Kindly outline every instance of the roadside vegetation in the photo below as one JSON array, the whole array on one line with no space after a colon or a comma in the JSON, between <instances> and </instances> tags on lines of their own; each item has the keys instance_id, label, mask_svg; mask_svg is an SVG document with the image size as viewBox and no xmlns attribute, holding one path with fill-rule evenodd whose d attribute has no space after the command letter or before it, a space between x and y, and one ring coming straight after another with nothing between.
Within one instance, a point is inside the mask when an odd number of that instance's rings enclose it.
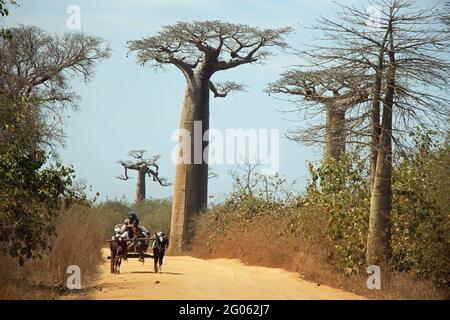
<instances>
[{"instance_id":1,"label":"roadside vegetation","mask_svg":"<svg viewBox=\"0 0 450 320\"><path fill-rule=\"evenodd\" d=\"M25 258L21 266L16 256L3 252L0 256L0 299L55 299L63 295L74 294L66 288L67 272L67 267L71 265L80 266L82 291L76 292L77 296L85 293L94 286L99 273L99 267L104 261L102 257L102 249L106 247L105 240L112 236L114 225L122 223L129 210L135 210L139 215L142 224L152 232L163 230L167 232L170 226L170 212L171 204L169 200L146 200L136 205L127 203L123 201L109 201L98 204L90 202L84 202L56 212L52 224L54 228L54 234L45 240L46 250L40 249L36 251L36 257L29 259Z\"/></svg>"},{"instance_id":2,"label":"roadside vegetation","mask_svg":"<svg viewBox=\"0 0 450 320\"><path fill-rule=\"evenodd\" d=\"M295 194L282 178L260 176L253 166L246 167L241 175L235 175L235 190L223 204L217 206L199 218L192 250L199 256L223 256L239 258L246 262L283 267L298 271L308 279L379 298L448 298L450 285L449 152L449 41L449 6L421 5L412 0L377 0L364 3L375 7L377 18L368 12L363 5L335 3L329 17L318 17L314 25L303 27L315 33L314 40L296 51L300 64L283 72L278 80L269 84L266 92L288 103L289 107L281 108L290 119L299 121L298 127L287 131L286 137L298 143L323 147L323 161L309 165L310 176L307 189L303 193ZM383 290L368 290L366 268L372 265L380 266Z\"/></svg>"},{"instance_id":3,"label":"roadside vegetation","mask_svg":"<svg viewBox=\"0 0 450 320\"><path fill-rule=\"evenodd\" d=\"M64 165L58 160L57 149L63 144L64 136L63 128L66 109L76 109L78 97L69 84L75 77L87 82L93 77L96 64L110 56L108 46L102 39L80 33L68 33L60 36L52 35L37 27L21 25L13 28L2 29L0 35L0 244L0 297L20 299L29 298L49 298L65 283L67 266L77 264L81 267L86 283L94 275L101 260L102 228L95 228L98 220L90 208L92 201L87 199L83 189L78 188L73 168ZM16 1L0 1L0 14L5 17L14 11Z\"/></svg>"},{"instance_id":4,"label":"roadside vegetation","mask_svg":"<svg viewBox=\"0 0 450 320\"><path fill-rule=\"evenodd\" d=\"M70 292L66 286L66 281L69 276L66 269L71 265L76 265L80 267L82 292L89 288L98 275L98 269L103 260L101 253L104 241L104 235L101 227L102 223L101 218L91 207L79 205L59 212L57 217L54 221L55 227L55 234L46 241L48 250L38 250L39 258L27 259L22 266L17 263L17 259L7 254L0 255L0 264L2 272L0 274L0 299L53 299Z\"/></svg>"},{"instance_id":5,"label":"roadside vegetation","mask_svg":"<svg viewBox=\"0 0 450 320\"><path fill-rule=\"evenodd\" d=\"M369 163L359 148L350 152L338 162L332 160L315 165L311 164L308 186L304 192L296 194L291 184L282 177L267 178L259 173L257 166L247 165L233 172L234 190L223 204L218 205L199 217L191 251L194 256L205 258L237 258L248 264L282 268L297 272L305 279L360 294L371 298L390 299L441 299L450 298L449 282L450 272L450 223L448 207L450 209L449 185L450 147L449 140L436 144L428 135L424 134L415 138L415 147L412 151L396 153L395 158L393 190L394 194L392 224L392 257L387 267L381 267L382 290L368 290L366 284L368 276L366 259L368 220L370 206Z\"/></svg>"}]
</instances>

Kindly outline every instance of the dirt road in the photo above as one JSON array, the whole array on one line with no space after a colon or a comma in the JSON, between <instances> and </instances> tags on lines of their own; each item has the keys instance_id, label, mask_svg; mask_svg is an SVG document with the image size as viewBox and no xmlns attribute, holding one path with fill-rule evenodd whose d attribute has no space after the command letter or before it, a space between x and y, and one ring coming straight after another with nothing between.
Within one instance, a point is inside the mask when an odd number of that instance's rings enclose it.
<instances>
[{"instance_id":1,"label":"dirt road","mask_svg":"<svg viewBox=\"0 0 450 320\"><path fill-rule=\"evenodd\" d=\"M109 260L105 259L100 280L95 290L88 298L93 299L227 299L361 299L362 297L331 288L323 285L319 286L301 279L298 274L278 269L262 267L246 266L236 260L221 259L207 260L199 259L186 256L167 256L161 273L154 274L152 261L148 260L143 266L136 258L122 263L121 275L109 274Z\"/></svg>"}]
</instances>

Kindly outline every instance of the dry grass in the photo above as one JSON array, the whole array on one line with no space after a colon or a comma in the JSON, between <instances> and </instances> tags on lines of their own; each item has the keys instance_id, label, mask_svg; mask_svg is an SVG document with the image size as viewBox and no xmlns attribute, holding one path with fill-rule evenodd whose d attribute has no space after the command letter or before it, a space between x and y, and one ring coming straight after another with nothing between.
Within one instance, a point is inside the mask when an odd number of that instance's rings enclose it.
<instances>
[{"instance_id":1,"label":"dry grass","mask_svg":"<svg viewBox=\"0 0 450 320\"><path fill-rule=\"evenodd\" d=\"M66 273L68 265L79 265L81 272L81 287L86 287L94 280L102 260L101 253L104 238L102 222L94 210L86 207L76 207L61 213L58 219L56 229L57 236L51 240L52 250L44 255L41 260L26 261L24 267L20 267L15 259L8 256L0 256L0 299L49 299L54 298L64 290L66 280L69 275Z\"/></svg>"},{"instance_id":2,"label":"dry grass","mask_svg":"<svg viewBox=\"0 0 450 320\"><path fill-rule=\"evenodd\" d=\"M190 254L202 258L239 258L244 264L282 268L289 271L297 272L306 280L344 290L375 299L449 299L448 291L439 290L429 281L415 279L407 273L383 272L382 277L382 290L368 290L366 284L368 274L357 274L346 276L339 271L333 262L332 248L327 242L319 239L302 240L292 234L280 232L280 226L285 224L278 219L266 218L246 225L230 226L223 233L212 235L211 230L212 225L201 224L195 236Z\"/></svg>"}]
</instances>

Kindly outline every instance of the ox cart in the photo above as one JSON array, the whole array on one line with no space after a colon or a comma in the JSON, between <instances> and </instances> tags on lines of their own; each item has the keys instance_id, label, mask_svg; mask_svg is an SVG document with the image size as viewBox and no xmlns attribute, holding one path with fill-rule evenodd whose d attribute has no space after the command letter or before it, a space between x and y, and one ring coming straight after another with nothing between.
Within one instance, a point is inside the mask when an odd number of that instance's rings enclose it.
<instances>
[{"instance_id":1,"label":"ox cart","mask_svg":"<svg viewBox=\"0 0 450 320\"><path fill-rule=\"evenodd\" d=\"M150 242L156 239L153 237L143 237L128 239L123 238L116 235L111 239L106 241L110 246L111 250L111 254L106 257L110 260L111 269L111 273L120 273L120 267L121 261L125 253L127 258L143 258L141 259L150 258L154 258L153 254L147 253L147 248L148 250ZM122 250L116 250L121 248L122 245Z\"/></svg>"},{"instance_id":2,"label":"ox cart","mask_svg":"<svg viewBox=\"0 0 450 320\"><path fill-rule=\"evenodd\" d=\"M139 258L140 261L144 262L146 258L153 258L154 264L154 270L157 274L161 269L165 252L169 244L169 240L164 232L160 231L155 233L154 237L149 237L149 232L144 226L132 227L135 235L132 239L124 227L117 224L114 228L115 235L110 240L106 240L109 244L111 254L107 257L110 261L111 273L120 273L120 267L122 259L135 258ZM149 247L151 248L153 254L146 253ZM150 241L152 241L151 246L150 245Z\"/></svg>"},{"instance_id":3,"label":"ox cart","mask_svg":"<svg viewBox=\"0 0 450 320\"><path fill-rule=\"evenodd\" d=\"M141 238L127 239L123 240L126 241L128 245L128 249L127 256L129 258L139 258L140 256L140 252L139 254L137 247L138 249L137 242L140 241L152 241L156 239L153 237L151 238ZM144 258L153 258L153 255L146 252L144 252L143 255ZM111 243L117 240L106 240L107 243ZM111 257L109 254L107 257L108 261L109 259L110 261Z\"/></svg>"}]
</instances>

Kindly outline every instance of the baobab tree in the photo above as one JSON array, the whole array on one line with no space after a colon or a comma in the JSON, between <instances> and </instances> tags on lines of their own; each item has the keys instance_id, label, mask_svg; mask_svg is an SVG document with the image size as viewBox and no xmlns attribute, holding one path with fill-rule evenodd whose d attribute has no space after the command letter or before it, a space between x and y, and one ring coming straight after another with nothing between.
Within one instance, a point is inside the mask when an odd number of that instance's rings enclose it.
<instances>
[{"instance_id":1,"label":"baobab tree","mask_svg":"<svg viewBox=\"0 0 450 320\"><path fill-rule=\"evenodd\" d=\"M325 113L325 123L316 124L303 129L299 129L288 132L287 137L292 140L308 144L323 143L324 160L339 160L341 155L345 152L346 141L353 135L357 126L364 121L366 113L348 118L348 111L360 104L368 100L370 84L364 76L355 74L345 69L331 68L326 70L303 71L299 69L294 69L283 73L278 81L270 84L266 90L270 94L280 94L301 97L293 101L297 109L303 116L304 120L313 119L318 115Z\"/></svg>"},{"instance_id":2,"label":"baobab tree","mask_svg":"<svg viewBox=\"0 0 450 320\"><path fill-rule=\"evenodd\" d=\"M448 60L449 48L449 35L440 15L436 14L435 7L419 9L412 0L380 0L368 2L373 10L369 12L365 7L359 8L352 5L339 5L335 21L322 17L313 28L317 31L322 31L324 36L320 40L320 44L311 46L301 53L311 60L312 65L323 67L344 67L366 73L371 83L370 96L371 102L369 124L371 130L369 143L371 154L371 200L368 237L367 242L367 263L372 264L388 262L391 255L390 239L391 235L392 179L392 158L393 142L400 148L407 140L404 133L419 125L437 130L443 129L447 124L449 101L447 97L450 65Z\"/></svg>"},{"instance_id":3,"label":"baobab tree","mask_svg":"<svg viewBox=\"0 0 450 320\"><path fill-rule=\"evenodd\" d=\"M170 186L166 178L159 177L159 167L157 161L160 157L160 155L156 155L150 158L145 159L144 156L145 150L133 150L128 154L135 160L131 161L118 161L123 166L124 170L124 174L116 178L123 180L129 180L128 170L133 170L138 172L136 188L136 203L140 202L146 198L146 187L145 183L147 174L154 181L158 182L162 186Z\"/></svg>"},{"instance_id":4,"label":"baobab tree","mask_svg":"<svg viewBox=\"0 0 450 320\"><path fill-rule=\"evenodd\" d=\"M42 147L48 147L55 152L57 144L63 144L64 134L62 127L64 120L64 111L68 108L77 108L78 97L71 87L70 80L76 77L86 82L92 79L96 67L99 62L109 57L110 50L107 44L100 38L79 33L67 33L60 36L50 34L35 26L22 26L9 29L13 36L9 39L0 36L0 94L3 99L7 99L16 105L17 109L24 112L27 122L23 130L36 129L37 134L29 135ZM26 99L26 104L22 103Z\"/></svg>"},{"instance_id":5,"label":"baobab tree","mask_svg":"<svg viewBox=\"0 0 450 320\"><path fill-rule=\"evenodd\" d=\"M208 179L208 166L207 161L208 137L206 133L209 128L209 111L210 91L217 97L224 97L232 91L243 91L243 85L233 82L226 82L221 84L213 83L211 79L215 73L247 64L262 63L270 54L269 49L287 47L284 37L290 32L291 28L267 29L261 29L240 24L235 24L218 21L196 21L194 22L178 22L173 25L165 26L156 35L129 42L129 51L137 54L138 62L143 65L150 65L155 68L160 68L166 65L173 65L181 71L186 80L186 87L180 125L181 132L193 137L194 129L194 124L201 124L201 142L186 138L184 134L180 134L180 140L183 144L179 151L179 161L177 165L174 187L171 228L171 246L174 251L181 251L188 242L188 231L194 216L207 207Z\"/></svg>"}]
</instances>

